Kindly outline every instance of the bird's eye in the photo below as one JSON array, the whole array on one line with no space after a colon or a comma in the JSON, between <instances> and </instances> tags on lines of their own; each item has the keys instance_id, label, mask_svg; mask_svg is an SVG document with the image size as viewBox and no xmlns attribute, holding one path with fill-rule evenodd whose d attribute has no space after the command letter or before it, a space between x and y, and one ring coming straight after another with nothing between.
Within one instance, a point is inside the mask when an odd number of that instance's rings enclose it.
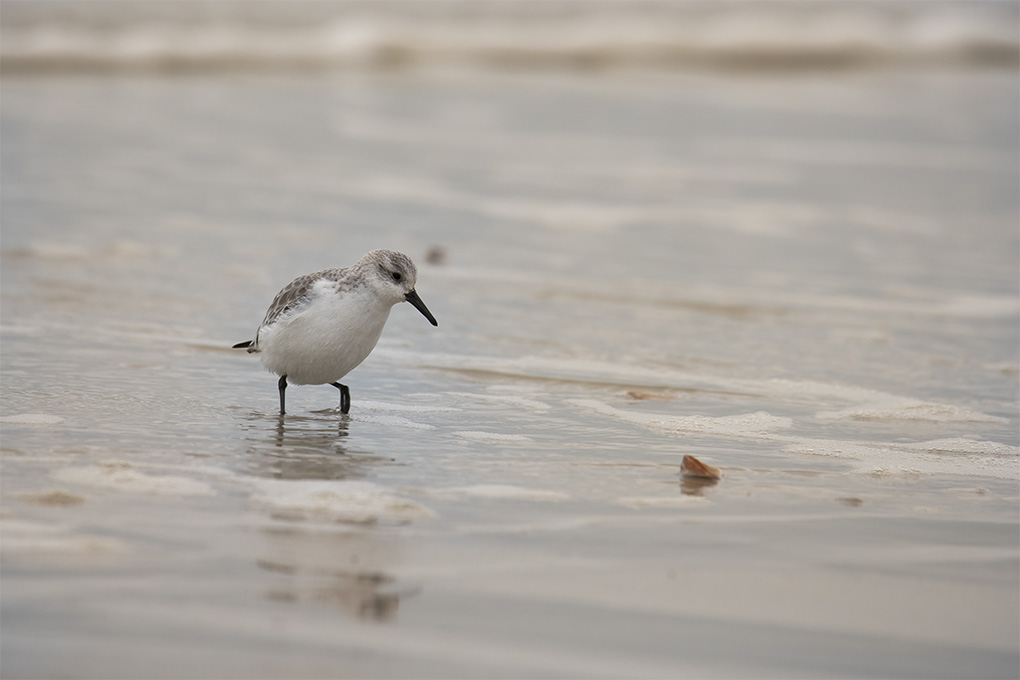
<instances>
[{"instance_id":1,"label":"bird's eye","mask_svg":"<svg viewBox=\"0 0 1020 680\"><path fill-rule=\"evenodd\" d=\"M400 272L392 272L391 275L394 281L398 282L401 280L402 276Z\"/></svg>"}]
</instances>

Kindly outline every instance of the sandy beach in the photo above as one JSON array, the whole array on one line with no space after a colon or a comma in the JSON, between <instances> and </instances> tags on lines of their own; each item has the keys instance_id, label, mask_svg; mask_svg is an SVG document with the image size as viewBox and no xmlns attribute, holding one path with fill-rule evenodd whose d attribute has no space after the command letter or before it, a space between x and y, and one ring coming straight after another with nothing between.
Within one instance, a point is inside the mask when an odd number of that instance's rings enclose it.
<instances>
[{"instance_id":1,"label":"sandy beach","mask_svg":"<svg viewBox=\"0 0 1020 680\"><path fill-rule=\"evenodd\" d=\"M273 2L256 11L214 2L196 19L140 3L122 14L99 2L45 17L25 3L2 3L0 202L0 674L5 678L937 678L1015 678L1020 670L1020 140L1016 45L995 28L1018 13L1009 3L876 3L874 12L781 6L767 34L740 28L761 19L763 4L730 4L729 15L684 2L604 11L553 3L472 15L455 2L412 11L400 5L301 3L292 15ZM419 264L417 289L440 324L434 329L409 305L395 306L376 351L344 380L353 393L350 417L338 415L332 386L292 386L280 419L275 377L233 344L251 337L275 292L299 274L352 263L375 247L405 251ZM719 481L681 476L685 454L722 470Z\"/></svg>"}]
</instances>

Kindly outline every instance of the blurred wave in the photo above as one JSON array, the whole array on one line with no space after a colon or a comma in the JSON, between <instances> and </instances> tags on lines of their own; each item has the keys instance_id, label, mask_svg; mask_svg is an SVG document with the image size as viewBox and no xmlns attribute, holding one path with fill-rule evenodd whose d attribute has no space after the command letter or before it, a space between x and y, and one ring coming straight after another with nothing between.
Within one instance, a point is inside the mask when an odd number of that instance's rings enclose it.
<instances>
[{"instance_id":1,"label":"blurred wave","mask_svg":"<svg viewBox=\"0 0 1020 680\"><path fill-rule=\"evenodd\" d=\"M5 72L138 70L149 71L310 69L315 68L404 68L434 65L483 68L692 68L712 70L780 70L908 67L1017 67L1020 56L1020 5L1013 2L641 2L329 2L309 2L214 0L207 2L8 0L3 3L0 30L0 66Z\"/></svg>"}]
</instances>

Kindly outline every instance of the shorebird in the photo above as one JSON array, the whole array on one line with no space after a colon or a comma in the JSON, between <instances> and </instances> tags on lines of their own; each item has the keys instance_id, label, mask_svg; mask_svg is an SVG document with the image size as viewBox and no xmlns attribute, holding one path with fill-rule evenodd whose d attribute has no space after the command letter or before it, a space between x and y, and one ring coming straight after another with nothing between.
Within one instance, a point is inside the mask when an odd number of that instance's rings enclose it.
<instances>
[{"instance_id":1,"label":"shorebird","mask_svg":"<svg viewBox=\"0 0 1020 680\"><path fill-rule=\"evenodd\" d=\"M376 345L392 307L399 302L410 302L434 327L439 324L415 291L417 268L408 256L391 250L375 250L366 254L352 266L324 270L296 278L276 295L253 339L233 345L259 355L266 369L279 376L280 415L285 414L285 392L288 384L329 384L340 390L340 412L346 414L350 407L350 390L340 380L366 358Z\"/></svg>"}]
</instances>

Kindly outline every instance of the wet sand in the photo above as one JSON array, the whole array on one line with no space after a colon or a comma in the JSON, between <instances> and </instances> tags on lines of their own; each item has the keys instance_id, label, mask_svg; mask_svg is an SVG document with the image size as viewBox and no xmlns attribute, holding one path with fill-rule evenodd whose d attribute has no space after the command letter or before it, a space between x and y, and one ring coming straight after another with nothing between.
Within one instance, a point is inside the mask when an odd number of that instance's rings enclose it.
<instances>
[{"instance_id":1,"label":"wet sand","mask_svg":"<svg viewBox=\"0 0 1020 680\"><path fill-rule=\"evenodd\" d=\"M462 73L4 76L3 93L2 390L0 394L3 675L12 677L1015 677L1018 670L1018 498L1017 89L1015 71L918 72L891 70L829 75ZM347 378L354 399L349 419L336 414L336 390L327 386L290 389L286 418L277 415L275 379L231 344L250 336L272 295L296 274L349 263L376 246L406 251L420 263L418 290L440 323L434 330L409 306L396 307L376 352ZM718 482L680 477L684 454L722 468ZM445 251L442 265L425 262L436 245Z\"/></svg>"}]
</instances>

